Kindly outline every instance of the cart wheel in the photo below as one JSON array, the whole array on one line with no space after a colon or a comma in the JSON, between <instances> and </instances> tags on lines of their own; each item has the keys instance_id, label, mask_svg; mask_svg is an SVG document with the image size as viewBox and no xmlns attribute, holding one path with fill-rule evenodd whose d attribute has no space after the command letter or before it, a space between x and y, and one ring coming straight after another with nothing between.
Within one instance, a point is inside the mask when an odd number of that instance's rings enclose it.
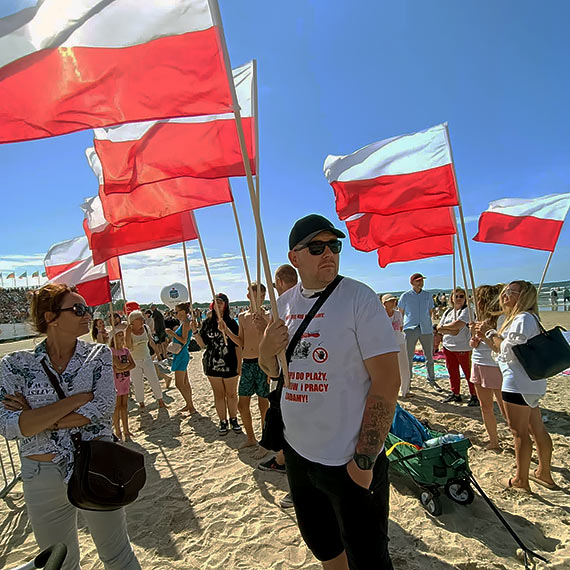
<instances>
[{"instance_id":1,"label":"cart wheel","mask_svg":"<svg viewBox=\"0 0 570 570\"><path fill-rule=\"evenodd\" d=\"M442 512L441 502L438 497L434 496L431 492L427 491L422 491L420 495L420 502L429 513L433 516L439 516Z\"/></svg>"},{"instance_id":2,"label":"cart wheel","mask_svg":"<svg viewBox=\"0 0 570 570\"><path fill-rule=\"evenodd\" d=\"M456 503L463 505L467 505L472 503L474 499L474 492L467 481L453 481L446 484L444 489L447 496Z\"/></svg>"}]
</instances>

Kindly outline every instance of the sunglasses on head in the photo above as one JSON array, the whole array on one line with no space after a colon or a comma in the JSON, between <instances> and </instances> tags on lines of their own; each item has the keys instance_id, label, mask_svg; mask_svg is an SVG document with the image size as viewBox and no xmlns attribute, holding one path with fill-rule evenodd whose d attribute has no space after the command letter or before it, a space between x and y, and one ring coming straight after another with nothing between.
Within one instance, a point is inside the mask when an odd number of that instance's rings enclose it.
<instances>
[{"instance_id":1,"label":"sunglasses on head","mask_svg":"<svg viewBox=\"0 0 570 570\"><path fill-rule=\"evenodd\" d=\"M75 303L73 306L65 308L59 308L59 312L69 311L73 311L74 314L79 317L83 317L86 314L93 315L93 309L81 303Z\"/></svg>"},{"instance_id":2,"label":"sunglasses on head","mask_svg":"<svg viewBox=\"0 0 570 570\"><path fill-rule=\"evenodd\" d=\"M307 248L311 255L321 255L324 251L327 245L333 254L339 254L342 248L342 242L336 238L335 240L325 241L320 241L318 240L310 242L296 251Z\"/></svg>"}]
</instances>

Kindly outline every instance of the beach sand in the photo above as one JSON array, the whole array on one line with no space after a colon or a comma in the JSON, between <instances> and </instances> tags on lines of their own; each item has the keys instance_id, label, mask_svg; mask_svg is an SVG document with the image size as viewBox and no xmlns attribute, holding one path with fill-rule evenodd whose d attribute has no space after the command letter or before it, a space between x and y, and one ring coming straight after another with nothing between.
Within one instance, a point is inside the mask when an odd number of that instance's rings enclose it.
<instances>
[{"instance_id":1,"label":"beach sand","mask_svg":"<svg viewBox=\"0 0 570 570\"><path fill-rule=\"evenodd\" d=\"M278 502L288 490L285 475L259 471L252 449L237 450L246 436L232 433L219 438L210 387L202 372L200 353L193 353L189 373L199 414L190 417L176 413L184 403L174 387L165 393L168 410L159 410L147 392L147 412L140 416L133 403L130 409L130 426L135 435L132 447L146 453L147 483L138 500L127 508L128 527L133 545L143 569L281 569L317 570L321 567L300 538L293 509L281 509ZM532 483L533 495L502 489L501 481L514 473L514 455L511 436L503 420L499 422L502 452L485 451L486 436L478 408L441 403L442 396L433 392L420 377L413 380L414 398L399 401L405 408L438 430L464 433L473 443L468 459L477 480L527 546L550 560L552 569L570 568L570 433L569 376L560 375L549 380L548 390L541 406L554 442L553 475L562 488L553 492ZM442 496L443 514L432 518L419 503L419 490L410 479L391 471L390 547L395 569L471 570L524 568L517 556L517 545L479 495L470 506L461 506ZM0 567L10 568L32 558L37 550L26 513L21 484L17 485L0 504ZM87 530L81 522L82 567L87 570L102 568ZM546 327L559 323L570 329L570 312L544 313ZM32 345L31 340L0 345L0 354ZM259 430L259 413L254 413L255 426ZM0 450L5 454L4 442L0 442ZM547 568L540 561L536 568Z\"/></svg>"}]
</instances>

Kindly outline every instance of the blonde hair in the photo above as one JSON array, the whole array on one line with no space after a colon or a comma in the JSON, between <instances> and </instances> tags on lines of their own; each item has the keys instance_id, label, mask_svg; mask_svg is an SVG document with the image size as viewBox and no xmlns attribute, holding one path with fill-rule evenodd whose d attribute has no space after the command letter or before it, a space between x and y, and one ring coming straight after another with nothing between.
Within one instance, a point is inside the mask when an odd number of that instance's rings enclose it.
<instances>
[{"instance_id":1,"label":"blonde hair","mask_svg":"<svg viewBox=\"0 0 570 570\"><path fill-rule=\"evenodd\" d=\"M482 321L487 321L489 325L494 329L497 325L497 320L503 311L500 302L501 294L505 287L504 283L495 285L482 285L476 288L475 292L476 294L478 319Z\"/></svg>"},{"instance_id":2,"label":"blonde hair","mask_svg":"<svg viewBox=\"0 0 570 570\"><path fill-rule=\"evenodd\" d=\"M506 318L499 332L501 333L510 326L517 315L524 312L528 312L538 316L538 302L537 291L534 285L528 281L520 280L514 280L507 285L502 289L500 303ZM507 289L513 284L517 284L521 290L516 302L513 307L504 306L503 297Z\"/></svg>"},{"instance_id":3,"label":"blonde hair","mask_svg":"<svg viewBox=\"0 0 570 570\"><path fill-rule=\"evenodd\" d=\"M132 325L133 320L142 319L144 323L144 316L141 310L135 310L128 314L128 323Z\"/></svg>"}]
</instances>

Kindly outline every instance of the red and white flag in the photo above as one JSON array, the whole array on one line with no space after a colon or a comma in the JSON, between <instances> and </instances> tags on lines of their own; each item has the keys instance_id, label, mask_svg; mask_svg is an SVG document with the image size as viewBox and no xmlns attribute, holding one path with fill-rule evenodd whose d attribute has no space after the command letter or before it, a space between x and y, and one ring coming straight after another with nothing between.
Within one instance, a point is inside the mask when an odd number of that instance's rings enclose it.
<instances>
[{"instance_id":1,"label":"red and white flag","mask_svg":"<svg viewBox=\"0 0 570 570\"><path fill-rule=\"evenodd\" d=\"M109 224L104 217L100 198L96 196L85 200L81 207L85 214L83 225L92 253L94 263L98 264L118 256L161 247L184 241L189 241L197 238L197 232L190 213L184 212L156 220L140 223L132 223L119 227Z\"/></svg>"},{"instance_id":2,"label":"red and white flag","mask_svg":"<svg viewBox=\"0 0 570 570\"><path fill-rule=\"evenodd\" d=\"M86 236L83 236L55 244L49 249L44 259L46 274L51 283L63 283L76 286L79 292L90 306L96 306L110 301L110 281L120 279L120 269L116 258L104 264L94 265Z\"/></svg>"},{"instance_id":3,"label":"red and white flag","mask_svg":"<svg viewBox=\"0 0 570 570\"><path fill-rule=\"evenodd\" d=\"M454 251L453 235L444 235L427 237L411 241L394 246L385 246L381 247L377 250L378 256L378 262L381 268L386 267L389 263L411 261L445 255L452 255Z\"/></svg>"},{"instance_id":4,"label":"red and white flag","mask_svg":"<svg viewBox=\"0 0 570 570\"><path fill-rule=\"evenodd\" d=\"M36 0L36 4L0 19L0 142L10 142L48 137L90 128L135 121L178 116L191 116L232 111L229 82L221 48L220 28L210 4L218 0Z\"/></svg>"},{"instance_id":5,"label":"red and white flag","mask_svg":"<svg viewBox=\"0 0 570 570\"><path fill-rule=\"evenodd\" d=\"M354 216L345 221L352 246L357 250L369 252L384 246L395 246L410 241L426 237L455 234L456 230L452 215L452 210L448 207L426 210L412 211L384 216L373 214L362 214Z\"/></svg>"},{"instance_id":6,"label":"red and white flag","mask_svg":"<svg viewBox=\"0 0 570 570\"><path fill-rule=\"evenodd\" d=\"M94 148L101 162L104 181L103 190L104 194L130 192L141 185L184 176L199 178L224 178L236 176L246 176L233 113L196 117L185 117L124 124L112 127L94 129ZM255 143L252 101L254 74L253 61L233 70L233 74L252 173L255 174Z\"/></svg>"},{"instance_id":7,"label":"red and white flag","mask_svg":"<svg viewBox=\"0 0 570 570\"><path fill-rule=\"evenodd\" d=\"M103 192L103 181L101 164L97 155L92 147L86 150L86 155L89 163L99 182L99 195L105 219L112 225L119 226L135 222L145 222L162 218L178 213L233 201L230 185L228 179L202 179L190 177L183 177L147 184L140 186L130 193L115 193L107 195Z\"/></svg>"},{"instance_id":8,"label":"red and white flag","mask_svg":"<svg viewBox=\"0 0 570 570\"><path fill-rule=\"evenodd\" d=\"M504 244L548 251L554 251L563 224L570 207L570 193L554 194L532 199L506 198L491 202L487 210L480 215L479 222L479 231L473 239L477 241Z\"/></svg>"},{"instance_id":9,"label":"red and white flag","mask_svg":"<svg viewBox=\"0 0 570 570\"><path fill-rule=\"evenodd\" d=\"M401 212L456 205L458 201L446 124L444 123L420 132L391 138L374 143L346 156L327 156L324 165L324 174L335 192L337 213L340 219L344 220L358 213L389 215Z\"/></svg>"}]
</instances>

